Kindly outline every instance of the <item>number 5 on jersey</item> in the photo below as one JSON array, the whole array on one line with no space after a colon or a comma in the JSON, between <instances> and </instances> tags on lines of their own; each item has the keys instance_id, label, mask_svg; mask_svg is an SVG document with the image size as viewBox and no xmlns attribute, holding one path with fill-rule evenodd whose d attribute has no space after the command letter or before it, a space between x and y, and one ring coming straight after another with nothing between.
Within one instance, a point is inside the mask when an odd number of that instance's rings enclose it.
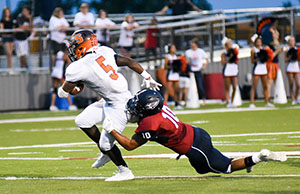
<instances>
[{"instance_id":1,"label":"number 5 on jersey","mask_svg":"<svg viewBox=\"0 0 300 194\"><path fill-rule=\"evenodd\" d=\"M118 75L111 65L106 65L102 62L106 59L102 56L101 56L95 60L97 61L97 62L103 70L107 73L111 72L111 74L109 76L111 79L116 80L118 79Z\"/></svg>"}]
</instances>

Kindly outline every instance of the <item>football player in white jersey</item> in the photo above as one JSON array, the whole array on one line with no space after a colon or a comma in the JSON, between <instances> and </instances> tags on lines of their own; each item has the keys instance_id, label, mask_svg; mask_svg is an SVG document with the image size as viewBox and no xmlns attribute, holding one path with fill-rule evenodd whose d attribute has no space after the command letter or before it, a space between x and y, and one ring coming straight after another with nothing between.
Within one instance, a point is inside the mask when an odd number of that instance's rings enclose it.
<instances>
[{"instance_id":1,"label":"football player in white jersey","mask_svg":"<svg viewBox=\"0 0 300 194\"><path fill-rule=\"evenodd\" d=\"M129 180L134 178L133 174L122 157L121 153L118 147L114 144L115 138L104 130L100 133L96 125L98 123L103 123L103 128L107 130L114 129L121 133L125 128L127 121L125 109L127 101L131 98L131 93L129 92L127 82L123 75L118 72L118 66L127 66L144 77L143 85L148 88L159 89L160 84L153 80L150 74L145 71L137 62L130 58L118 55L111 48L104 46L98 46L96 35L91 30L77 30L72 35L68 51L69 56L72 62L66 70L66 79L62 86L57 90L60 97L66 97L70 94L76 94L80 92L85 85L93 90L103 99L90 105L76 117L75 122L97 145L102 153L97 160L91 167L98 168L104 165L111 160L119 168L119 172L115 175L105 180L108 181L116 181Z\"/></svg>"}]
</instances>

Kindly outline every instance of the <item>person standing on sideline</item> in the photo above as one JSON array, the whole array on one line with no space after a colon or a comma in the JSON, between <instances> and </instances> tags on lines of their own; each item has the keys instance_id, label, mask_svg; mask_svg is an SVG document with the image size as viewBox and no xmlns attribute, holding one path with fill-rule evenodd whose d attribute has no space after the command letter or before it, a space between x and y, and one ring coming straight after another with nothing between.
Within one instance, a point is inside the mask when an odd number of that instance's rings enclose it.
<instances>
[{"instance_id":1,"label":"person standing on sideline","mask_svg":"<svg viewBox=\"0 0 300 194\"><path fill-rule=\"evenodd\" d=\"M106 10L102 9L100 9L99 12L99 16L96 20L95 25L97 29L96 33L98 41L101 45L105 46L109 46L110 37L110 29L114 28L116 25L115 23L108 18L107 19L107 14Z\"/></svg>"},{"instance_id":2,"label":"person standing on sideline","mask_svg":"<svg viewBox=\"0 0 300 194\"><path fill-rule=\"evenodd\" d=\"M146 38L144 46L145 50L146 58L147 61L149 61L149 56L151 51L152 52L152 56L153 54L155 60L155 64L156 64L157 58L157 50L156 52L157 44L157 34L159 30L156 25L157 25L157 20L156 18L152 18L151 23L150 22L151 27L149 27L146 31Z\"/></svg>"},{"instance_id":3,"label":"person standing on sideline","mask_svg":"<svg viewBox=\"0 0 300 194\"><path fill-rule=\"evenodd\" d=\"M131 51L133 47L134 43L134 29L139 28L139 24L138 23L134 21L134 19L133 15L129 14L128 13L125 17L125 19L122 23L121 25L121 29L119 41L119 44L121 48L121 54L124 56L131 57Z\"/></svg>"},{"instance_id":4,"label":"person standing on sideline","mask_svg":"<svg viewBox=\"0 0 300 194\"><path fill-rule=\"evenodd\" d=\"M51 104L49 108L50 111L55 112L59 110L55 105L55 103L59 86L65 81L65 71L67 67L71 62L69 58L68 57L67 48L65 44L61 44L60 46L61 46L60 50L57 53L55 59L56 57L56 61L51 74L52 81L51 98ZM70 95L69 97L68 95L67 100L69 104L69 110L77 110L77 106L73 105Z\"/></svg>"},{"instance_id":5,"label":"person standing on sideline","mask_svg":"<svg viewBox=\"0 0 300 194\"><path fill-rule=\"evenodd\" d=\"M89 5L85 3L82 3L80 6L80 12L76 14L74 19L73 24L74 26L82 29L86 29L90 28L94 26L94 15L90 12L89 11Z\"/></svg>"},{"instance_id":6,"label":"person standing on sideline","mask_svg":"<svg viewBox=\"0 0 300 194\"><path fill-rule=\"evenodd\" d=\"M196 80L198 91L199 94L199 91L203 100L203 105L205 105L205 102L206 96L202 81L202 71L205 70L208 64L209 60L207 55L203 49L198 48L198 42L195 38L191 43L191 49L187 50L185 53L185 55L187 59L189 64L190 64L191 70L194 74Z\"/></svg>"},{"instance_id":7,"label":"person standing on sideline","mask_svg":"<svg viewBox=\"0 0 300 194\"><path fill-rule=\"evenodd\" d=\"M182 109L182 108L179 101L179 94L178 96L179 90L179 74L181 65L181 61L179 59L176 54L176 46L173 44L172 44L168 46L168 53L165 58L164 64L164 68L167 72L167 86L166 90L164 94L164 98L166 102L168 101L168 97L171 96L175 102L175 109Z\"/></svg>"},{"instance_id":8,"label":"person standing on sideline","mask_svg":"<svg viewBox=\"0 0 300 194\"><path fill-rule=\"evenodd\" d=\"M251 62L254 64L253 71L252 85L250 95L250 103L249 107L251 108L255 108L256 107L254 103L255 93L259 80L260 78L262 83L263 88L263 92L265 99L265 103L268 104L269 102L268 82L267 73L267 67L266 63L268 60L268 55L267 51L263 48L262 44L262 40L260 36L256 35L255 34L252 38L254 43L254 47L251 50Z\"/></svg>"},{"instance_id":9,"label":"person standing on sideline","mask_svg":"<svg viewBox=\"0 0 300 194\"><path fill-rule=\"evenodd\" d=\"M64 15L62 8L58 7L56 8L55 8L49 22L49 29L51 30L50 35L50 41L52 57L52 64L55 65L56 61L56 56L59 51L60 51L62 46L65 46L64 41L66 37L66 30L68 29L69 25L69 24L65 18Z\"/></svg>"},{"instance_id":10,"label":"person standing on sideline","mask_svg":"<svg viewBox=\"0 0 300 194\"><path fill-rule=\"evenodd\" d=\"M185 105L186 107L188 98L188 93L190 85L190 73L191 71L189 63L188 65L185 56L181 56L179 57L180 59L182 64L181 65L179 76L179 91L180 89L179 96L179 102L182 102L184 96Z\"/></svg>"},{"instance_id":11,"label":"person standing on sideline","mask_svg":"<svg viewBox=\"0 0 300 194\"><path fill-rule=\"evenodd\" d=\"M16 29L17 31L15 35L15 43L16 53L19 58L20 56L20 60L21 68L26 68L28 67L26 59L26 56L29 55L29 43L28 38L31 34L31 31L33 27L32 18L30 14L31 14L31 11L29 7L28 6L24 6L21 13L17 16L16 23L17 27Z\"/></svg>"},{"instance_id":12,"label":"person standing on sideline","mask_svg":"<svg viewBox=\"0 0 300 194\"><path fill-rule=\"evenodd\" d=\"M7 56L7 68L10 68L10 73L12 70L13 65L12 62L12 58L14 46L14 37L13 32L7 32L5 33L1 33L2 41L4 45ZM0 23L0 29L5 29L12 30L14 26L10 9L7 7L5 7L2 12L2 17Z\"/></svg>"},{"instance_id":13,"label":"person standing on sideline","mask_svg":"<svg viewBox=\"0 0 300 194\"><path fill-rule=\"evenodd\" d=\"M300 101L297 101L299 93L300 87L300 75L299 64L298 59L299 61L300 57L298 53L299 47L298 49L295 45L295 38L292 36L288 36L285 38L288 43L289 48L286 52L285 50L285 62L287 63L286 70L287 78L288 76L289 86L290 96L292 101L292 105L299 104L300 102ZM296 86L295 93L293 89L294 82L295 81Z\"/></svg>"}]
</instances>

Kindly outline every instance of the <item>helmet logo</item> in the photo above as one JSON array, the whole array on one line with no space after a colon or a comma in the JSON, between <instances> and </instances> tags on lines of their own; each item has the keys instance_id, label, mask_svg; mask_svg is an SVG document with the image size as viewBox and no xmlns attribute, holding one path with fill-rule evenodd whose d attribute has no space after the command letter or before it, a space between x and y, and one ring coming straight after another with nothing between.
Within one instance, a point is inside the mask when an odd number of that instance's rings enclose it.
<instances>
[{"instance_id":1,"label":"helmet logo","mask_svg":"<svg viewBox=\"0 0 300 194\"><path fill-rule=\"evenodd\" d=\"M83 41L83 39L80 33L74 36L74 37L77 44L81 44Z\"/></svg>"},{"instance_id":2,"label":"helmet logo","mask_svg":"<svg viewBox=\"0 0 300 194\"><path fill-rule=\"evenodd\" d=\"M145 105L145 108L148 110L152 110L157 107L158 103L159 105L159 100L155 100L157 101L151 102Z\"/></svg>"}]
</instances>

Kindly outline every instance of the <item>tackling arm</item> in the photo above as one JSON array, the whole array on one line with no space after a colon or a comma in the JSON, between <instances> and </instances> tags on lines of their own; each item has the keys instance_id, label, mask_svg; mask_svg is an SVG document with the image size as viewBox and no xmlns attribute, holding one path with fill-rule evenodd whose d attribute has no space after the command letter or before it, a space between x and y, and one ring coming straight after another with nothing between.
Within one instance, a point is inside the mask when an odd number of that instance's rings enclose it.
<instances>
[{"instance_id":1,"label":"tackling arm","mask_svg":"<svg viewBox=\"0 0 300 194\"><path fill-rule=\"evenodd\" d=\"M115 138L121 145L123 147L127 150L129 151L133 150L142 145L146 143L148 141L144 139L138 134L134 134L132 137L132 139L130 139L125 136L124 136L115 130L112 130L110 133L111 135L115 137Z\"/></svg>"}]
</instances>

